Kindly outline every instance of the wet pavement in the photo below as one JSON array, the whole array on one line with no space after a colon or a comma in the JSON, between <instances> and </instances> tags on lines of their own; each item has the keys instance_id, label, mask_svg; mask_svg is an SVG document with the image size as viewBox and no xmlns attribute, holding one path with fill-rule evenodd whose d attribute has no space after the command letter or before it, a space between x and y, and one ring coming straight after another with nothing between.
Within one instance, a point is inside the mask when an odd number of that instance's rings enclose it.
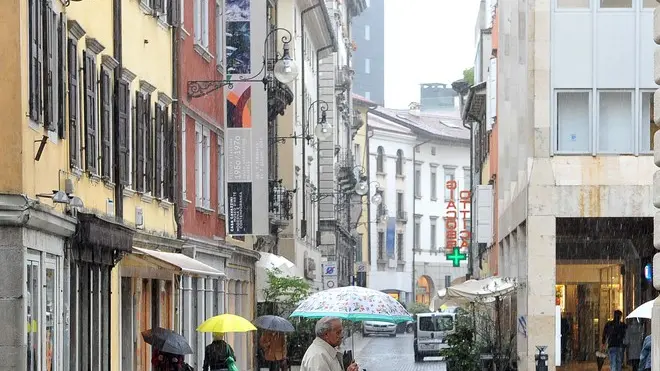
<instances>
[{"instance_id":1,"label":"wet pavement","mask_svg":"<svg viewBox=\"0 0 660 371\"><path fill-rule=\"evenodd\" d=\"M410 334L398 334L396 338L376 336L364 338L359 334L354 334L355 348L355 358L359 365L361 370L374 371L446 371L445 363L438 358L426 358L424 362L415 363L413 353L413 336ZM343 350L351 349L351 339L349 338L344 343L342 347ZM300 367L292 367L292 371L297 371Z\"/></svg>"}]
</instances>

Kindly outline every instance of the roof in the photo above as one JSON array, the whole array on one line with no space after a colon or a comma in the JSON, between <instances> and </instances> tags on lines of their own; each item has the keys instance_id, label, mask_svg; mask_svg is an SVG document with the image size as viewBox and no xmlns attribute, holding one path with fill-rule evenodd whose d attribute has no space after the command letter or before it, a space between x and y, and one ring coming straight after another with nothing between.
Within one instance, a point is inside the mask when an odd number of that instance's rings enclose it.
<instances>
[{"instance_id":1,"label":"roof","mask_svg":"<svg viewBox=\"0 0 660 371\"><path fill-rule=\"evenodd\" d=\"M410 110L398 109L394 109L378 107L369 111L381 117L392 120L398 123L408 127L420 134L439 137L438 139L451 139L463 141L469 141L470 137L470 131L463 126L463 122L460 117L460 113L456 111L455 115L427 112L416 112L412 113Z\"/></svg>"},{"instance_id":2,"label":"roof","mask_svg":"<svg viewBox=\"0 0 660 371\"><path fill-rule=\"evenodd\" d=\"M360 95L353 93L352 96L353 100L354 100L358 101L367 105L373 106L377 106L379 104L366 98Z\"/></svg>"}]
</instances>

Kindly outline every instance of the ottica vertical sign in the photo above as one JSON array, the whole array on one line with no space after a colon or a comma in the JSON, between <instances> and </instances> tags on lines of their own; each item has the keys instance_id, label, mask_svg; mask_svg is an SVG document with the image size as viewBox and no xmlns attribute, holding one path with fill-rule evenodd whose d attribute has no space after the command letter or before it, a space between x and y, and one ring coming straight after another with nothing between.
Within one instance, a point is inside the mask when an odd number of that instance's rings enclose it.
<instances>
[{"instance_id":1,"label":"ottica vertical sign","mask_svg":"<svg viewBox=\"0 0 660 371\"><path fill-rule=\"evenodd\" d=\"M267 107L266 92L261 85L254 85L250 83L234 83L232 87L225 87L226 119L225 146L227 189L227 235L269 235L268 204L268 196ZM261 69L264 53L264 40L266 36L266 2L243 0L225 0L225 12L226 36L225 45L226 77L235 80L248 76Z\"/></svg>"}]
</instances>

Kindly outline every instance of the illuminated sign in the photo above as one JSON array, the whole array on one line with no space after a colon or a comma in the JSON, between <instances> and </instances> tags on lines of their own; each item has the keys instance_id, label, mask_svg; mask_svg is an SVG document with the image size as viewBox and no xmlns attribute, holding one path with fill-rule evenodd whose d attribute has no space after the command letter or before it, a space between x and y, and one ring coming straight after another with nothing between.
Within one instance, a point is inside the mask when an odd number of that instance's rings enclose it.
<instances>
[{"instance_id":1,"label":"illuminated sign","mask_svg":"<svg viewBox=\"0 0 660 371\"><path fill-rule=\"evenodd\" d=\"M471 232L468 228L468 224L470 216L471 192L466 190L458 191L458 202L460 209L457 205L456 198L456 191L458 187L456 180L451 180L446 182L446 189L449 190L449 200L447 204L445 223L445 236L447 253L452 253L455 247L459 247L462 252L467 252L470 246ZM462 220L462 228L459 227Z\"/></svg>"}]
</instances>

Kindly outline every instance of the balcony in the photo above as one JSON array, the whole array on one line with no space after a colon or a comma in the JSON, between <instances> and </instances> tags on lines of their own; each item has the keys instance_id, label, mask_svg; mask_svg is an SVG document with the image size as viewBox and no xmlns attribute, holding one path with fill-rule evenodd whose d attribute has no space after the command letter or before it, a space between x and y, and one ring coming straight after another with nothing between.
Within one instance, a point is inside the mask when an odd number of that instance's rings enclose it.
<instances>
[{"instance_id":1,"label":"balcony","mask_svg":"<svg viewBox=\"0 0 660 371\"><path fill-rule=\"evenodd\" d=\"M335 90L341 92L348 91L351 85L355 71L348 66L343 66L338 69L336 73Z\"/></svg>"},{"instance_id":2,"label":"balcony","mask_svg":"<svg viewBox=\"0 0 660 371\"><path fill-rule=\"evenodd\" d=\"M267 102L268 100L268 120L272 121L276 119L278 115L284 115L286 108L291 105L294 99L294 95L289 86L274 79L268 83Z\"/></svg>"},{"instance_id":3,"label":"balcony","mask_svg":"<svg viewBox=\"0 0 660 371\"><path fill-rule=\"evenodd\" d=\"M283 227L288 225L290 220L293 219L292 209L294 192L285 188L282 184L282 180L269 181L269 217L272 225L278 227Z\"/></svg>"}]
</instances>

